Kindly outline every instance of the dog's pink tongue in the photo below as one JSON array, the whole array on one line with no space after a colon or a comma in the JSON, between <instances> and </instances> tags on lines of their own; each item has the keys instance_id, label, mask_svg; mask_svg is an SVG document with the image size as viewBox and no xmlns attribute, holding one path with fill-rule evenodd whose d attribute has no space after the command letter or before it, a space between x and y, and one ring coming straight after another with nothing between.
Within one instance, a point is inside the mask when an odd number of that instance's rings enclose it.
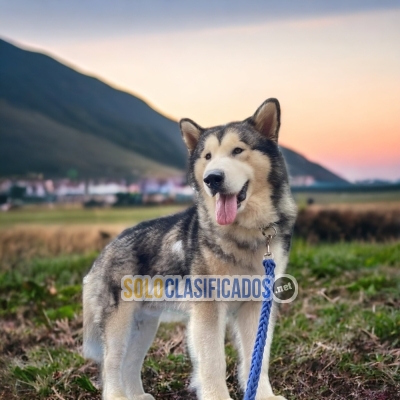
<instances>
[{"instance_id":1,"label":"dog's pink tongue","mask_svg":"<svg viewBox=\"0 0 400 400\"><path fill-rule=\"evenodd\" d=\"M219 225L227 225L233 223L236 217L237 211L237 200L236 195L224 195L218 194L216 201L216 220Z\"/></svg>"}]
</instances>

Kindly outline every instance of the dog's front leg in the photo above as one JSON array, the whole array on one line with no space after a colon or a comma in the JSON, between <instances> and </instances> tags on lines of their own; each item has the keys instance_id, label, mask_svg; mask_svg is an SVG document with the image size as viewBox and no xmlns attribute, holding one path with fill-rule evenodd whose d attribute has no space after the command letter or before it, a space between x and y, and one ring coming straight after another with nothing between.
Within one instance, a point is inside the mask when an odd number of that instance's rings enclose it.
<instances>
[{"instance_id":1,"label":"dog's front leg","mask_svg":"<svg viewBox=\"0 0 400 400\"><path fill-rule=\"evenodd\" d=\"M239 380L242 388L245 390L250 368L252 353L259 322L261 302L250 302L243 303L236 316L235 325L238 342L238 348L240 357ZM270 383L268 372L269 366L269 358L276 315L276 304L273 303L268 327L267 340L264 350L262 368L257 393L256 400L286 400L280 396L274 396Z\"/></svg>"},{"instance_id":2,"label":"dog's front leg","mask_svg":"<svg viewBox=\"0 0 400 400\"><path fill-rule=\"evenodd\" d=\"M192 309L188 329L189 348L191 354L194 371L192 383L192 387L196 389L198 398L202 400L225 400L230 399L229 393L226 384L226 367L224 343L226 320L226 306L222 303L212 301L210 302L193 302Z\"/></svg>"}]
</instances>

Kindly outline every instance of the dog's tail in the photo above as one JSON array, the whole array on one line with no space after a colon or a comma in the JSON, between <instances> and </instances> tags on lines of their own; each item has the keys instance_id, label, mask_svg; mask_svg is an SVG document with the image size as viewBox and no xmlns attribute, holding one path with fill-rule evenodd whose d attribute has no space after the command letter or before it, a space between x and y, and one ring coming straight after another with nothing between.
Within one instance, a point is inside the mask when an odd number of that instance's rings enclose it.
<instances>
[{"instance_id":1,"label":"dog's tail","mask_svg":"<svg viewBox=\"0 0 400 400\"><path fill-rule=\"evenodd\" d=\"M83 280L83 355L86 359L90 359L101 364L103 361L103 353L104 355L102 332L100 325L101 317L101 313L99 313L101 309L97 303L98 301L98 294L97 296L94 289L95 285L92 281L93 275L89 273Z\"/></svg>"}]
</instances>

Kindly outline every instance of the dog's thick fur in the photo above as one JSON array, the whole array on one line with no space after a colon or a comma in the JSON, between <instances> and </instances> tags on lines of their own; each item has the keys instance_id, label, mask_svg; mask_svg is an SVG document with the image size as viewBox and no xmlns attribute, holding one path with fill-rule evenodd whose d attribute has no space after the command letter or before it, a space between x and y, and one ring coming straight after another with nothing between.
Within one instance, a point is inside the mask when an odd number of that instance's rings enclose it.
<instances>
[{"instance_id":1,"label":"dog's thick fur","mask_svg":"<svg viewBox=\"0 0 400 400\"><path fill-rule=\"evenodd\" d=\"M240 359L239 381L245 389L260 311L260 301L238 302L203 301L174 303L166 302L126 302L121 300L121 278L125 275L264 275L262 261L265 250L265 241L260 229L274 223L279 231L272 245L278 273L283 273L286 268L296 210L290 191L285 163L277 143L280 124L280 107L277 99L268 99L261 105L253 116L243 121L206 129L187 119L180 121L182 134L189 151L189 177L196 195L196 205L181 213L142 223L126 230L104 249L85 278L83 291L84 333L83 349L85 357L96 361L102 365L103 400L151 400L152 396L144 392L141 380L141 368L145 355L155 336L162 311L169 306L189 313L188 342L194 368L192 387L196 389L199 400L225 400L230 398L226 384L226 367L224 349L225 327L230 322L235 333ZM269 351L271 345L276 309L274 304L268 330L268 339L264 354L263 367L257 394L257 400L284 399L273 394L268 375ZM225 195L237 195L237 212L234 221L223 222L215 216L218 197ZM214 185L206 179L214 170L223 175L223 181Z\"/></svg>"}]
</instances>

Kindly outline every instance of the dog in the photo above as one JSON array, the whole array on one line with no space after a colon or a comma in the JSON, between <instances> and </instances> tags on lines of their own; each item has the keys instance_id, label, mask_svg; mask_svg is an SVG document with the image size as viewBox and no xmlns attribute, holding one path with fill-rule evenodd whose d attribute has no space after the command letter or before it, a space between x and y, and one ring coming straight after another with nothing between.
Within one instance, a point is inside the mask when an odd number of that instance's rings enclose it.
<instances>
[{"instance_id":1,"label":"dog","mask_svg":"<svg viewBox=\"0 0 400 400\"><path fill-rule=\"evenodd\" d=\"M144 392L141 379L141 368L146 354L156 334L161 313L169 307L187 312L190 317L187 330L188 344L194 371L191 385L201 400L226 400L230 398L226 383L226 369L224 342L226 326L232 324L240 358L239 381L244 390L249 372L252 352L258 325L261 301L198 301L184 302L122 301L121 296L121 278L126 275L138 276L197 275L264 275L262 262L266 244L261 229L273 225L277 227L277 235L272 242L277 274L283 273L286 267L297 210L290 191L286 166L278 145L278 134L280 126L280 105L276 99L270 98L263 103L252 116L242 121L205 129L189 119L181 119L180 126L182 136L189 152L189 166L188 177L195 193L195 205L180 213L141 223L124 231L103 250L84 279L83 292L83 355L101 364L104 400L154 400L153 396ZM256 400L284 400L283 396L275 396L271 387L268 374L269 355L277 309L274 302L271 313L261 375Z\"/></svg>"}]
</instances>

